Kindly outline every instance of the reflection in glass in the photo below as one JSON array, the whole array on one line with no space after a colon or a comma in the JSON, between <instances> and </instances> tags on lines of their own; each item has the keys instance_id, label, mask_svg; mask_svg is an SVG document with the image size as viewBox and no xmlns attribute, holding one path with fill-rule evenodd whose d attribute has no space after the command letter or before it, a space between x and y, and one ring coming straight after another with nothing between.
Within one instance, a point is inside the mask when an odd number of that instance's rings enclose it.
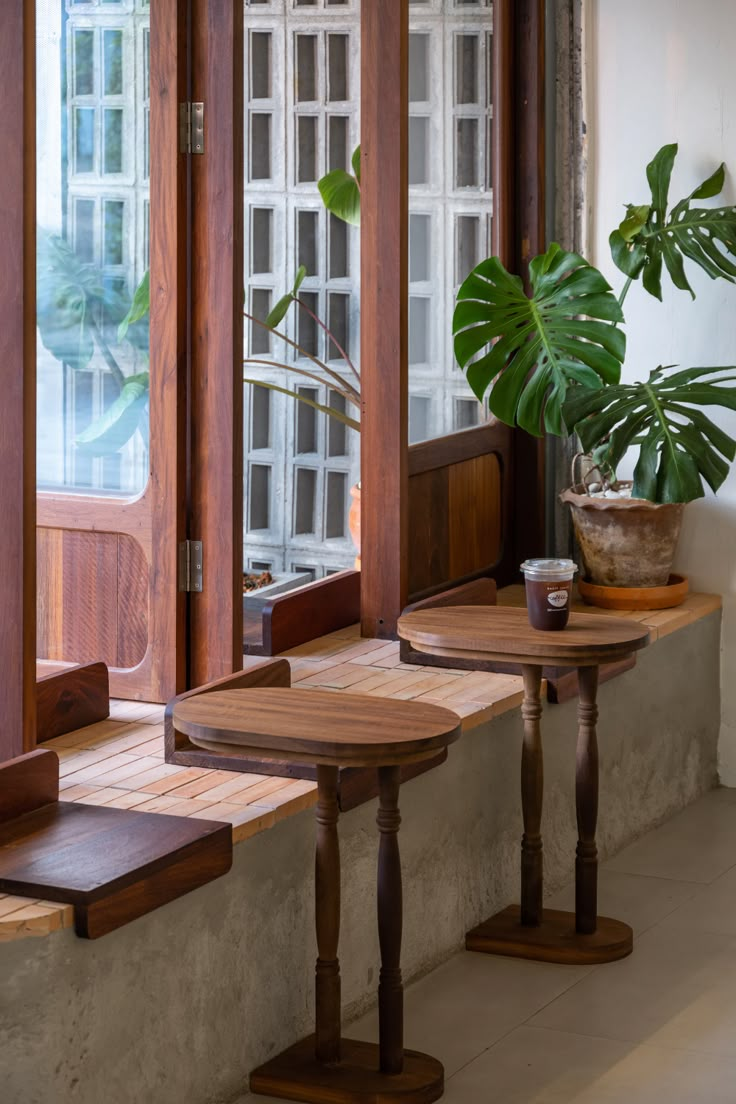
<instances>
[{"instance_id":1,"label":"reflection in glass","mask_svg":"<svg viewBox=\"0 0 736 1104\"><path fill-rule=\"evenodd\" d=\"M148 264L148 85L149 5L70 3L65 0L37 0L37 280L38 486L129 495L142 491L148 475L148 399L149 395Z\"/></svg>"},{"instance_id":2,"label":"reflection in glass","mask_svg":"<svg viewBox=\"0 0 736 1104\"><path fill-rule=\"evenodd\" d=\"M490 175L490 145L493 110L491 99L493 5L487 1L440 3L412 0L410 9L409 78L409 333L410 441L414 442L468 428L481 413L462 373L456 368L452 346L451 325L457 288L474 266L490 253L493 200Z\"/></svg>"}]
</instances>

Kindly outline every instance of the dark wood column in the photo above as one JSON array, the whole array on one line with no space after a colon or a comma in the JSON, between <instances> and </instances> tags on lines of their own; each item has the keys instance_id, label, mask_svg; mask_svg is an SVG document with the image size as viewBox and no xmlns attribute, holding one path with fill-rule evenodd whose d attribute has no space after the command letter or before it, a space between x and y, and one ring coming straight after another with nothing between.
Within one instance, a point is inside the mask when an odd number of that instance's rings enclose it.
<instances>
[{"instance_id":1,"label":"dark wood column","mask_svg":"<svg viewBox=\"0 0 736 1104\"><path fill-rule=\"evenodd\" d=\"M408 582L408 47L408 0L372 0L361 5L361 376L362 380L361 493L362 633L370 637L394 637L397 617L407 601Z\"/></svg>"},{"instance_id":2,"label":"dark wood column","mask_svg":"<svg viewBox=\"0 0 736 1104\"><path fill-rule=\"evenodd\" d=\"M243 5L227 0L193 0L193 61L192 100L205 103L204 154L192 156L191 365L191 511L189 538L204 541L203 592L190 595L190 684L196 687L242 667L243 413Z\"/></svg>"},{"instance_id":3,"label":"dark wood column","mask_svg":"<svg viewBox=\"0 0 736 1104\"><path fill-rule=\"evenodd\" d=\"M35 685L36 615L35 485L36 481L36 286L35 99L35 0L13 0L3 5L0 17L0 67L5 83L3 182L0 192L0 344L0 516L0 667L2 671L2 716L0 720L0 761L11 758L35 747L36 718Z\"/></svg>"}]
</instances>

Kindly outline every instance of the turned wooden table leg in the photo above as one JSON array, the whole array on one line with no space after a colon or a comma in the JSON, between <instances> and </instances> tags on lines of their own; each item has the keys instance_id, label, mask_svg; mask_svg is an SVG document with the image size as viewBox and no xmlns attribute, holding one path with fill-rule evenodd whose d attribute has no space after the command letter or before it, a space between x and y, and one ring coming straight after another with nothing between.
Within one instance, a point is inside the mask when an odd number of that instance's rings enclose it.
<instances>
[{"instance_id":1,"label":"turned wooden table leg","mask_svg":"<svg viewBox=\"0 0 736 1104\"><path fill-rule=\"evenodd\" d=\"M319 1062L332 1064L340 1061L341 1017L341 989L339 960L337 955L340 920L340 863L337 827L339 812L337 795L338 787L338 768L334 766L317 765L318 792L315 873L315 916L318 953L315 984L316 1030L315 1055Z\"/></svg>"},{"instance_id":2,"label":"turned wooden table leg","mask_svg":"<svg viewBox=\"0 0 736 1104\"><path fill-rule=\"evenodd\" d=\"M403 1035L403 990L400 960L402 933L402 885L398 835L401 819L398 806L400 782L400 766L378 767L379 789L379 803L377 823L380 832L377 887L378 926L381 955L381 966L378 992L380 1069L382 1073L397 1074L402 1072L404 1060Z\"/></svg>"},{"instance_id":3,"label":"turned wooden table leg","mask_svg":"<svg viewBox=\"0 0 736 1104\"><path fill-rule=\"evenodd\" d=\"M597 930L597 856L596 835L599 776L596 725L598 714L596 702L598 679L598 667L579 667L578 738L576 764L576 805L578 832L576 859L576 931L582 934L592 934Z\"/></svg>"},{"instance_id":4,"label":"turned wooden table leg","mask_svg":"<svg viewBox=\"0 0 736 1104\"><path fill-rule=\"evenodd\" d=\"M524 697L522 708L524 727L521 767L521 789L524 832L521 847L521 925L538 926L542 919L543 885L543 847L541 835L541 822L543 791L543 757L540 726L542 708L540 696L542 673L540 666L523 665Z\"/></svg>"}]
</instances>

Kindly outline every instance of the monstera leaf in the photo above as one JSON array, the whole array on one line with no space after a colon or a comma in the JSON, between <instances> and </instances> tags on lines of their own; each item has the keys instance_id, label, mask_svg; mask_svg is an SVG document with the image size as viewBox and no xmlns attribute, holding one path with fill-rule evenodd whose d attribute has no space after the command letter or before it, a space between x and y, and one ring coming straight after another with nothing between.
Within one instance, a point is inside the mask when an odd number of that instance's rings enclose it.
<instances>
[{"instance_id":1,"label":"monstera leaf","mask_svg":"<svg viewBox=\"0 0 736 1104\"><path fill-rule=\"evenodd\" d=\"M646 383L611 386L595 392L574 388L564 406L565 422L575 428L584 449L613 473L630 446L637 445L641 448L634 475L633 496L657 502L686 502L704 495L703 479L716 491L723 482L736 453L736 442L705 415L701 406L718 406L736 409L736 386L725 386L736 381L736 366L722 368L692 368L666 375L662 366L653 371Z\"/></svg>"},{"instance_id":2,"label":"monstera leaf","mask_svg":"<svg viewBox=\"0 0 736 1104\"><path fill-rule=\"evenodd\" d=\"M459 289L453 321L455 355L475 395L482 401L487 394L489 409L502 421L541 437L544 430L563 436L562 404L572 380L594 390L618 382L625 351L625 336L614 324L623 320L622 309L602 274L577 254L564 251L554 242L545 253L529 263L531 296L526 296L521 279L509 273L496 256L483 261L471 272Z\"/></svg>"},{"instance_id":3,"label":"monstera leaf","mask_svg":"<svg viewBox=\"0 0 736 1104\"><path fill-rule=\"evenodd\" d=\"M137 430L145 413L149 396L149 372L144 372L127 378L119 395L102 415L75 438L75 444L80 451L92 456L106 456L114 454L122 448Z\"/></svg>"},{"instance_id":4,"label":"monstera leaf","mask_svg":"<svg viewBox=\"0 0 736 1104\"><path fill-rule=\"evenodd\" d=\"M690 206L692 200L712 198L720 193L723 187L725 171L723 164L688 196L667 212L670 181L678 146L672 143L661 148L647 167L647 177L652 195L650 205L628 205L626 218L609 238L613 260L622 272L632 280L641 276L645 289L658 299L662 299L661 278L663 263L676 287L695 296L685 273L685 259L692 261L714 279L721 277L733 282L736 274L736 207L708 208Z\"/></svg>"},{"instance_id":5,"label":"monstera leaf","mask_svg":"<svg viewBox=\"0 0 736 1104\"><path fill-rule=\"evenodd\" d=\"M37 253L37 322L43 344L52 355L75 369L85 368L93 355L94 347L92 311L95 305L104 300L105 294L97 272L92 266L83 264L65 241L54 235L39 233Z\"/></svg>"},{"instance_id":6,"label":"monstera leaf","mask_svg":"<svg viewBox=\"0 0 736 1104\"><path fill-rule=\"evenodd\" d=\"M353 152L351 160L353 175L342 169L336 169L323 176L317 183L325 208L342 220L353 225L360 225L360 145Z\"/></svg>"}]
</instances>

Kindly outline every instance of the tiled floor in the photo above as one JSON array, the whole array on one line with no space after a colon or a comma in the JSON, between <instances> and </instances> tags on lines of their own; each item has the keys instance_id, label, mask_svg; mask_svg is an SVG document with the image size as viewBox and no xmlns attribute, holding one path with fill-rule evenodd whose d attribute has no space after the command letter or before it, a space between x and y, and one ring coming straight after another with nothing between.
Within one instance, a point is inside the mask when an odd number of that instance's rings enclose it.
<instances>
[{"instance_id":1,"label":"tiled floor","mask_svg":"<svg viewBox=\"0 0 736 1104\"><path fill-rule=\"evenodd\" d=\"M733 1104L736 1099L736 790L719 790L709 795L616 856L601 870L601 911L628 921L637 933L634 954L622 962L589 968L571 968L463 952L406 991L406 1046L429 1051L444 1062L447 1080L444 1104ZM376 1016L372 1013L346 1031L350 1036L375 1038ZM549 903L568 908L573 895L565 890ZM242 1104L251 1104L268 1098L247 1096Z\"/></svg>"}]
</instances>

